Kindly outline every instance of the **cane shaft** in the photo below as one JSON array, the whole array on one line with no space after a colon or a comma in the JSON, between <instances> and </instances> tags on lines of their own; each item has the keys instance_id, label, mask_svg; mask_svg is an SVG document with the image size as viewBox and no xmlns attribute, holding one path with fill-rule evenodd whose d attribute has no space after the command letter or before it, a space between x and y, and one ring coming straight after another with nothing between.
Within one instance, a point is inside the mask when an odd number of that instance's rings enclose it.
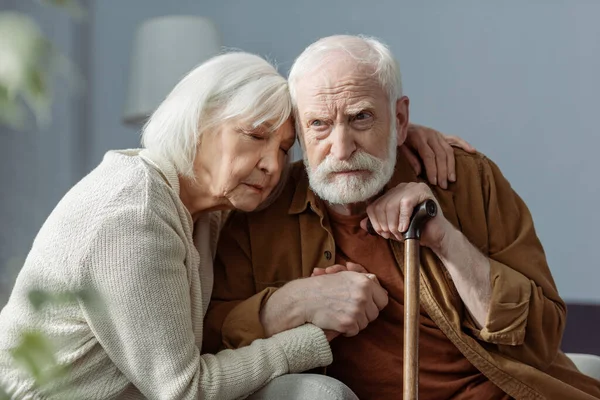
<instances>
[{"instance_id":1,"label":"cane shaft","mask_svg":"<svg viewBox=\"0 0 600 400\"><path fill-rule=\"evenodd\" d=\"M419 362L418 353L420 297L419 293L420 283L420 259L419 254L421 230L426 222L437 215L437 205L434 200L430 199L418 204L413 211L408 228L403 234L404 244L404 268L405 284L404 305L405 309L404 322L403 400L418 400L418 384ZM377 234L369 219L367 223L367 231L373 235Z\"/></svg>"},{"instance_id":2,"label":"cane shaft","mask_svg":"<svg viewBox=\"0 0 600 400\"><path fill-rule=\"evenodd\" d=\"M409 239L405 241L405 258L404 266L405 282L404 305L405 310L404 327L404 342L403 397L404 400L416 400L418 397L418 379L419 363L418 350L419 328L419 294L420 278L419 239Z\"/></svg>"}]
</instances>

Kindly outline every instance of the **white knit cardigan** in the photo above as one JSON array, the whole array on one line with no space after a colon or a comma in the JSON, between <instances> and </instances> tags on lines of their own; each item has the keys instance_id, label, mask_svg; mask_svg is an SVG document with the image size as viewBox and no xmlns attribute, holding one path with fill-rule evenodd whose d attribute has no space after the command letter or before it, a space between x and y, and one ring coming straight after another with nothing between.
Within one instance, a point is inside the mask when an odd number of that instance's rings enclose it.
<instances>
[{"instance_id":1,"label":"white knit cardigan","mask_svg":"<svg viewBox=\"0 0 600 400\"><path fill-rule=\"evenodd\" d=\"M327 365L332 361L331 350L322 330L309 324L282 333L240 349L222 351L215 355L201 354L203 323L213 284L213 259L224 213L218 212L204 214L194 225L190 215L179 198L179 182L173 166L144 150L108 151L100 165L71 189L52 212L38 234L17 280L9 301L0 314L0 384L15 398L64 397L62 390L41 393L32 388L32 381L11 363L9 349L17 345L21 331L37 330L50 337L56 346L59 361L72 366L67 381L60 383L74 399L126 399L232 399L246 396L277 376ZM35 313L26 295L32 288L54 292L90 290L100 299L100 307L85 301L47 308Z\"/></svg>"}]
</instances>

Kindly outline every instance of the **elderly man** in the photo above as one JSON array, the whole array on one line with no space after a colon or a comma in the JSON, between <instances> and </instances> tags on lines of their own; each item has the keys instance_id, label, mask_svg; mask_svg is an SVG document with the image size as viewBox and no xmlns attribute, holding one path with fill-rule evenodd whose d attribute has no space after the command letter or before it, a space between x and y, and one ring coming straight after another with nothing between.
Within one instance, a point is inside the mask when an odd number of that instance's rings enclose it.
<instances>
[{"instance_id":1,"label":"elderly man","mask_svg":"<svg viewBox=\"0 0 600 400\"><path fill-rule=\"evenodd\" d=\"M403 290L403 245L400 239L414 206L426 199L435 199L441 212L424 227L421 240L420 399L590 399L600 395L600 383L579 373L559 348L565 321L565 306L558 294L528 210L494 163L482 155L456 151L457 182L445 189L427 184L421 176L416 176L397 147L405 140L409 119L409 100L401 94L400 74L389 50L377 40L351 36L332 36L312 44L298 58L291 70L289 82L296 113L297 130L303 147L305 167L297 163L280 198L267 209L253 214L235 213L223 231L216 261L213 302L206 321L207 335L231 348L244 346L255 340L309 322L326 330L335 359L325 372L347 384L362 399L397 399L402 390ZM369 235L365 229L368 215L378 235Z\"/></svg>"}]
</instances>

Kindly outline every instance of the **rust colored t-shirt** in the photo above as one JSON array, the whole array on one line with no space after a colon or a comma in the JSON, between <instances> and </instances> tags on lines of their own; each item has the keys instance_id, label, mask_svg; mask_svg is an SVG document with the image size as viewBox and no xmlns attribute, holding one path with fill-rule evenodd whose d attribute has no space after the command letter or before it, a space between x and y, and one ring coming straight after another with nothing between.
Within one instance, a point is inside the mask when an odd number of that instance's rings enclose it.
<instances>
[{"instance_id":1,"label":"rust colored t-shirt","mask_svg":"<svg viewBox=\"0 0 600 400\"><path fill-rule=\"evenodd\" d=\"M403 358L404 283L387 240L379 236L373 236L361 229L359 223L365 216L344 216L329 211L330 220L336 245L336 263L344 265L348 261L360 264L376 275L380 283L389 292L389 303L380 313L378 318L356 336L350 338L341 336L331 342L334 362L327 369L329 375L340 380L349 386L361 400L375 399L379 400L398 399L402 392ZM475 368L452 343L421 308L420 315L419 352L419 398L423 400L460 399L483 399L502 400L510 398Z\"/></svg>"}]
</instances>

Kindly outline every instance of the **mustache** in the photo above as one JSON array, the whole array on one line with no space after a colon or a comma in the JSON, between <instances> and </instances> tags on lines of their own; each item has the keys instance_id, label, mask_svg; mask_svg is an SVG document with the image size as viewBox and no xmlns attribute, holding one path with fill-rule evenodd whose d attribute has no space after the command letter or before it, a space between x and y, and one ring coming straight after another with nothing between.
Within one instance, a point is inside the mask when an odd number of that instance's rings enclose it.
<instances>
[{"instance_id":1,"label":"mustache","mask_svg":"<svg viewBox=\"0 0 600 400\"><path fill-rule=\"evenodd\" d=\"M356 152L347 160L337 160L329 155L314 169L314 174L325 175L332 173L360 170L375 171L380 167L383 160L369 154L361 150Z\"/></svg>"}]
</instances>

